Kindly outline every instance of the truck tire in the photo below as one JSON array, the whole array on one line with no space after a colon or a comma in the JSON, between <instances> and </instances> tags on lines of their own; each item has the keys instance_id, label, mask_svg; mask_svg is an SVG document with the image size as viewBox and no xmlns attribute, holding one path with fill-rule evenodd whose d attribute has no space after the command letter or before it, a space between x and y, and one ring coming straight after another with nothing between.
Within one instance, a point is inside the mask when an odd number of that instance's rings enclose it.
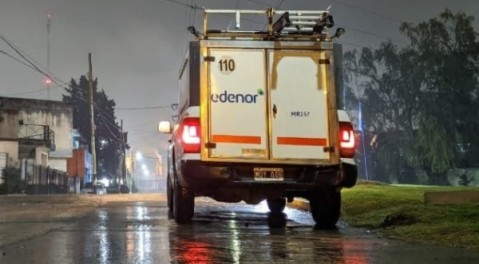
<instances>
[{"instance_id":1,"label":"truck tire","mask_svg":"<svg viewBox=\"0 0 479 264\"><path fill-rule=\"evenodd\" d=\"M269 209L272 214L275 214L283 212L284 208L285 208L286 202L285 198L277 198L275 199L267 199L267 204Z\"/></svg>"},{"instance_id":2,"label":"truck tire","mask_svg":"<svg viewBox=\"0 0 479 264\"><path fill-rule=\"evenodd\" d=\"M167 193L167 197L168 213L168 218L171 219L173 218L173 189L170 176L168 173L167 178L166 188Z\"/></svg>"},{"instance_id":3,"label":"truck tire","mask_svg":"<svg viewBox=\"0 0 479 264\"><path fill-rule=\"evenodd\" d=\"M173 216L175 220L178 224L186 224L190 223L194 213L194 196L190 190L186 187L179 185L178 182L175 182L173 192Z\"/></svg>"},{"instance_id":4,"label":"truck tire","mask_svg":"<svg viewBox=\"0 0 479 264\"><path fill-rule=\"evenodd\" d=\"M336 224L339 219L340 215L341 203L341 194L339 190L334 189L330 188L325 188L327 189L322 189L310 195L309 201L310 205L310 210L313 218L316 223L317 227L323 229L334 229Z\"/></svg>"}]
</instances>

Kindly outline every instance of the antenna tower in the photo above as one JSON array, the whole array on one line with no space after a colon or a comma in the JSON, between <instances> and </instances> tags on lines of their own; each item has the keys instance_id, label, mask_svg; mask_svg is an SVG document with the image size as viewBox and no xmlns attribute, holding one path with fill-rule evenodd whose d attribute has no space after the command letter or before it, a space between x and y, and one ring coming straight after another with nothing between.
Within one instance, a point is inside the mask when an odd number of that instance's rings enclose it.
<instances>
[{"instance_id":1,"label":"antenna tower","mask_svg":"<svg viewBox=\"0 0 479 264\"><path fill-rule=\"evenodd\" d=\"M47 17L47 71L48 75L50 71L50 36L51 28L52 16L50 12L48 12ZM50 76L47 76L45 80L45 84L47 89L47 100L50 100L50 87L52 82Z\"/></svg>"}]
</instances>

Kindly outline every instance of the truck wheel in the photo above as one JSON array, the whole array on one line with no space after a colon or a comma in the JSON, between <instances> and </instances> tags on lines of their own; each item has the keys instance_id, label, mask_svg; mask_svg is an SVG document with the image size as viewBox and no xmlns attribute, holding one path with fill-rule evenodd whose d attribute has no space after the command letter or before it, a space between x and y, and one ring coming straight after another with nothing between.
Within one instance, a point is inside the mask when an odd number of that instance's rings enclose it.
<instances>
[{"instance_id":1,"label":"truck wheel","mask_svg":"<svg viewBox=\"0 0 479 264\"><path fill-rule=\"evenodd\" d=\"M194 213L194 196L189 189L180 185L176 182L174 185L173 194L173 214L175 221L179 224L186 224L190 222L192 217Z\"/></svg>"},{"instance_id":2,"label":"truck wheel","mask_svg":"<svg viewBox=\"0 0 479 264\"><path fill-rule=\"evenodd\" d=\"M267 199L267 204L270 211L270 212L274 214L283 212L284 208L285 208L286 202L285 198L277 198L275 199Z\"/></svg>"},{"instance_id":3,"label":"truck wheel","mask_svg":"<svg viewBox=\"0 0 479 264\"><path fill-rule=\"evenodd\" d=\"M166 188L167 193L167 197L168 213L168 218L171 219L173 218L173 187L172 187L170 175L168 173L167 178Z\"/></svg>"},{"instance_id":4,"label":"truck wheel","mask_svg":"<svg viewBox=\"0 0 479 264\"><path fill-rule=\"evenodd\" d=\"M309 199L310 205L310 210L313 218L316 223L317 227L326 229L330 229L334 228L340 216L341 202L341 194L339 190L329 188L327 189L322 189L311 195Z\"/></svg>"}]
</instances>

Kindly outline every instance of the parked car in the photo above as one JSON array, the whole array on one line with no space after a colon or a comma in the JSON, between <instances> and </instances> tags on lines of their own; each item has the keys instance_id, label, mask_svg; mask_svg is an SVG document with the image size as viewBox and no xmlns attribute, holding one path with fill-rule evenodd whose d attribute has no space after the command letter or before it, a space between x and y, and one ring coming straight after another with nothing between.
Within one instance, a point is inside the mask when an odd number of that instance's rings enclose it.
<instances>
[{"instance_id":1,"label":"parked car","mask_svg":"<svg viewBox=\"0 0 479 264\"><path fill-rule=\"evenodd\" d=\"M85 183L84 187L81 189L81 193L90 194L100 194L98 195L106 194L107 192L106 188L103 183L99 182L95 184L94 186L92 182L87 182L89 183Z\"/></svg>"},{"instance_id":2,"label":"parked car","mask_svg":"<svg viewBox=\"0 0 479 264\"><path fill-rule=\"evenodd\" d=\"M97 183L96 185L95 192L96 194L101 195L107 194L107 190L104 184L102 183Z\"/></svg>"}]
</instances>

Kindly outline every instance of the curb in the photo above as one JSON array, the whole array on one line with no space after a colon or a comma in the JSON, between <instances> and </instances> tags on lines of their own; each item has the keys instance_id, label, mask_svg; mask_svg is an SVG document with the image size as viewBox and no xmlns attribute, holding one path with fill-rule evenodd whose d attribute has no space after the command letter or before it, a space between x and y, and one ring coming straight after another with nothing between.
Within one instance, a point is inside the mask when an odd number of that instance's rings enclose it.
<instances>
[{"instance_id":1,"label":"curb","mask_svg":"<svg viewBox=\"0 0 479 264\"><path fill-rule=\"evenodd\" d=\"M98 203L102 204L112 202L145 202L160 201L166 199L166 194L161 193L143 194L144 193L138 194L108 194L104 195L88 194L65 194L43 195L12 195L0 196L0 206L7 206L17 204L66 204L91 203Z\"/></svg>"},{"instance_id":2,"label":"curb","mask_svg":"<svg viewBox=\"0 0 479 264\"><path fill-rule=\"evenodd\" d=\"M475 203L479 203L479 191L428 191L424 193L424 202L427 204L456 204Z\"/></svg>"}]
</instances>

